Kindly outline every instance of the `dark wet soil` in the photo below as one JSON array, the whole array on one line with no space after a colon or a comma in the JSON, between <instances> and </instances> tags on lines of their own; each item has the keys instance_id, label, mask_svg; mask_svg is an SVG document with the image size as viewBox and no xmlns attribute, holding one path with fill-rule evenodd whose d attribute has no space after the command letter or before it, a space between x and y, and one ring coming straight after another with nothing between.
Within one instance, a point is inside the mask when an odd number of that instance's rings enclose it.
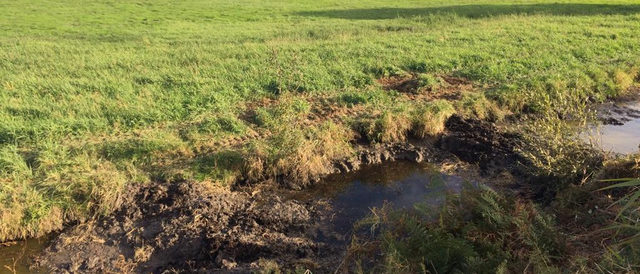
<instances>
[{"instance_id":1,"label":"dark wet soil","mask_svg":"<svg viewBox=\"0 0 640 274\"><path fill-rule=\"evenodd\" d=\"M493 123L474 119L465 119L459 116L453 115L445 124L448 134L442 137L438 143L439 147L455 155L460 159L466 162L479 165L482 170L486 171L490 169L503 169L512 170L516 167L517 163L524 160L517 151L521 141L519 135L501 132Z\"/></svg>"},{"instance_id":2,"label":"dark wet soil","mask_svg":"<svg viewBox=\"0 0 640 274\"><path fill-rule=\"evenodd\" d=\"M116 212L93 223L84 224L73 227L62 233L40 259L39 265L49 267L55 272L135 272L156 273L180 271L195 272L209 272L225 269L245 270L261 257L273 258L283 265L294 263L300 259L313 257L318 246L305 234L314 219L314 206L292 201L282 201L278 196L266 195L257 198L245 193L211 190L198 183L176 182L151 185L129 190L134 195Z\"/></svg>"}]
</instances>

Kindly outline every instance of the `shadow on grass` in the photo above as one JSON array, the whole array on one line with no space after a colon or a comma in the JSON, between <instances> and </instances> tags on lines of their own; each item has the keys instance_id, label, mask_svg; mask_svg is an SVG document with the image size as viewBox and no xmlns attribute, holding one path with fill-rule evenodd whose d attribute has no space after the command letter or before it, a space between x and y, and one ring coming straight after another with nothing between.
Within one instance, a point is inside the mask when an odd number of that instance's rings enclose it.
<instances>
[{"instance_id":1,"label":"shadow on grass","mask_svg":"<svg viewBox=\"0 0 640 274\"><path fill-rule=\"evenodd\" d=\"M235 150L223 150L219 152L207 155L196 157L192 167L195 174L196 179L202 180L208 178L223 180L234 175L236 171L240 170L244 162L242 152Z\"/></svg>"},{"instance_id":2,"label":"shadow on grass","mask_svg":"<svg viewBox=\"0 0 640 274\"><path fill-rule=\"evenodd\" d=\"M613 15L627 15L640 13L640 5L621 5L599 4L542 4L520 5L489 5L467 5L419 8L385 8L363 9L310 11L300 12L296 15L315 17L322 17L357 20L373 20L417 17L443 14L453 14L464 17L471 18L481 18L504 15L543 15L576 16Z\"/></svg>"}]
</instances>

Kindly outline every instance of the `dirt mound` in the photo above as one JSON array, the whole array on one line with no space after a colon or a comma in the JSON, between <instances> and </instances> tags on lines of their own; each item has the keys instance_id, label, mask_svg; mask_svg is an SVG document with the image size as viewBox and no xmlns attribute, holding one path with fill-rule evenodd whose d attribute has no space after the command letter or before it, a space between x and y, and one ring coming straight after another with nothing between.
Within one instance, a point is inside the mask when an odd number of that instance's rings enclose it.
<instances>
[{"instance_id":1,"label":"dirt mound","mask_svg":"<svg viewBox=\"0 0 640 274\"><path fill-rule=\"evenodd\" d=\"M156 184L129 190L131 194L121 208L114 213L97 221L72 227L60 235L38 260L39 266L45 266L56 272L148 272L159 273L169 271L207 272L229 269L237 271L248 271L260 258L271 259L282 264L290 264L315 255L318 246L305 234L314 219L313 207L293 201L283 201L273 194L255 198L243 192L212 191L197 183L179 182L178 183Z\"/></svg>"},{"instance_id":2,"label":"dirt mound","mask_svg":"<svg viewBox=\"0 0 640 274\"><path fill-rule=\"evenodd\" d=\"M485 171L490 168L497 168L514 169L517 163L523 159L516 150L519 145L520 138L517 135L505 133L496 128L494 124L485 121L474 119L467 119L454 115L448 119L445 125L448 133L442 137L438 142L438 146L445 150L450 152L462 160L470 163L477 164Z\"/></svg>"},{"instance_id":3,"label":"dirt mound","mask_svg":"<svg viewBox=\"0 0 640 274\"><path fill-rule=\"evenodd\" d=\"M408 74L407 75L395 76L382 78L378 79L378 83L386 90L394 90L405 93L413 93L417 91L419 87L419 81L414 75Z\"/></svg>"}]
</instances>

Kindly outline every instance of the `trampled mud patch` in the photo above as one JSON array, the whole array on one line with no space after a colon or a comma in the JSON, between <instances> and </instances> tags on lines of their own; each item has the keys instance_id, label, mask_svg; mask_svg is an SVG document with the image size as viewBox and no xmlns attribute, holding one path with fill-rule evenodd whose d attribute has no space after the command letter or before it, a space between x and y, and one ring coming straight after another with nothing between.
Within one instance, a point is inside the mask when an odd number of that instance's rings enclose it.
<instances>
[{"instance_id":1,"label":"trampled mud patch","mask_svg":"<svg viewBox=\"0 0 640 274\"><path fill-rule=\"evenodd\" d=\"M133 193L118 211L95 222L75 226L62 233L40 259L38 265L51 268L54 272L146 272L159 273L167 271L209 272L224 269L246 270L260 258L274 259L283 265L294 264L299 260L313 257L317 248L316 244L308 238L306 232L313 220L313 206L305 205L295 201L282 201L278 196L266 195L257 198L241 192L211 191L198 183L178 182L147 186L129 190Z\"/></svg>"},{"instance_id":2,"label":"trampled mud patch","mask_svg":"<svg viewBox=\"0 0 640 274\"><path fill-rule=\"evenodd\" d=\"M431 81L421 81L418 74L408 74L404 75L380 78L377 82L386 90L394 90L407 95L413 100L428 100L441 99L456 100L460 99L463 93L474 90L474 86L472 82L463 78L446 75L430 76L432 83L428 83Z\"/></svg>"},{"instance_id":3,"label":"trampled mud patch","mask_svg":"<svg viewBox=\"0 0 640 274\"><path fill-rule=\"evenodd\" d=\"M520 145L520 139L518 135L506 133L502 132L491 123L484 121L473 119L465 119L454 114L445 124L448 134L442 137L438 144L443 149L452 153L462 160L471 163L477 164L484 170L491 168L514 170L519 162L524 161L524 159L516 150Z\"/></svg>"}]
</instances>

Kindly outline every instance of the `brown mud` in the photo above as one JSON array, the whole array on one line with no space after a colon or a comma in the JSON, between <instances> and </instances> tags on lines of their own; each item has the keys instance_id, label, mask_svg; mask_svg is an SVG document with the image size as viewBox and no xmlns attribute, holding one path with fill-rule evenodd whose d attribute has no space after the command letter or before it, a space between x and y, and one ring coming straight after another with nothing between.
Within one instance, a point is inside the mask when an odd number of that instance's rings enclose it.
<instances>
[{"instance_id":1,"label":"brown mud","mask_svg":"<svg viewBox=\"0 0 640 274\"><path fill-rule=\"evenodd\" d=\"M406 95L412 100L431 100L440 99L457 100L461 99L463 93L477 90L480 87L476 86L473 82L463 78L447 75L439 75L435 77L442 80L438 87L422 87L417 74L406 74L408 75L395 76L378 79L377 82L386 90L392 90L397 91Z\"/></svg>"},{"instance_id":2,"label":"brown mud","mask_svg":"<svg viewBox=\"0 0 640 274\"><path fill-rule=\"evenodd\" d=\"M155 184L129 189L130 196L120 209L108 216L91 223L82 224L68 229L60 235L39 259L38 265L48 267L54 272L149 272L156 273L180 271L197 272L225 271L231 269L238 271L247 270L260 258L272 258L284 266L305 259L316 261L318 246L312 241L308 231L315 218L315 205L283 200L276 195L261 195L255 198L246 193L207 189L204 185L192 182L172 182Z\"/></svg>"},{"instance_id":3,"label":"brown mud","mask_svg":"<svg viewBox=\"0 0 640 274\"><path fill-rule=\"evenodd\" d=\"M309 269L319 273L333 272L342 258L345 245L344 229L361 216L343 218L340 228L327 228L327 222L346 206L335 200L320 197L309 199L299 198L302 192L294 189L316 187L307 185L273 183L269 181L256 185L239 185L232 190L212 189L204 184L179 180L174 182L157 182L142 186L131 186L120 208L111 214L93 221L69 227L56 238L37 260L36 267L45 267L56 273L131 272L246 272L265 267L265 262L273 262L283 269ZM357 156L335 163L334 182L356 170L385 162L403 161L416 163L432 162L442 170L444 166L479 166L483 176L497 176L512 169L521 158L517 152L519 136L501 132L491 123L454 116L446 124L447 130L439 140L425 141L409 144L363 146ZM375 203L391 197L411 198L380 188L373 192L354 192L362 194L347 194L343 200L350 201L362 196L382 197ZM336 231L342 233L342 241L327 241L327 236ZM399 192L415 192L415 188L409 187ZM374 166L380 170L386 167Z\"/></svg>"},{"instance_id":4,"label":"brown mud","mask_svg":"<svg viewBox=\"0 0 640 274\"><path fill-rule=\"evenodd\" d=\"M618 97L613 100L601 104L596 107L597 116L598 120L602 122L603 125L623 125L628 122L635 120L640 119L640 87L629 89L628 93L623 96Z\"/></svg>"},{"instance_id":5,"label":"brown mud","mask_svg":"<svg viewBox=\"0 0 640 274\"><path fill-rule=\"evenodd\" d=\"M445 124L448 134L442 137L438 143L441 148L452 153L462 160L469 163L478 164L482 170L486 171L489 169L506 169L512 171L516 168L518 163L525 161L523 157L517 152L517 148L522 147L520 135L512 134L502 132L491 123L485 121L472 119L463 119L462 117L453 115Z\"/></svg>"}]
</instances>

